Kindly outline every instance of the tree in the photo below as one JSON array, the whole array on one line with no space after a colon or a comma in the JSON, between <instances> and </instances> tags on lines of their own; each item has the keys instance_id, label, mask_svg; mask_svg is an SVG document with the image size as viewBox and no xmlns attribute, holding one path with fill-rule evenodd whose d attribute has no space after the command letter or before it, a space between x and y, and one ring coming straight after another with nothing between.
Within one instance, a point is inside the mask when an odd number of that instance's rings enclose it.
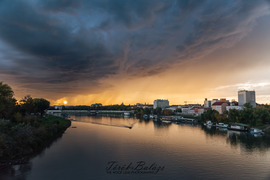
<instances>
[{"instance_id":1,"label":"tree","mask_svg":"<svg viewBox=\"0 0 270 180\"><path fill-rule=\"evenodd\" d=\"M253 109L253 106L249 103L245 103L244 106L244 108L251 109Z\"/></svg>"},{"instance_id":2,"label":"tree","mask_svg":"<svg viewBox=\"0 0 270 180\"><path fill-rule=\"evenodd\" d=\"M162 108L158 107L157 108L153 110L153 113L157 115L161 115L162 111Z\"/></svg>"},{"instance_id":3,"label":"tree","mask_svg":"<svg viewBox=\"0 0 270 180\"><path fill-rule=\"evenodd\" d=\"M4 83L0 82L0 118L10 118L15 108L16 104L16 99L13 97L14 93L10 86L6 85L8 84L2 84Z\"/></svg>"},{"instance_id":4,"label":"tree","mask_svg":"<svg viewBox=\"0 0 270 180\"><path fill-rule=\"evenodd\" d=\"M33 98L34 112L35 113L40 113L42 115L44 114L45 110L49 108L50 106L50 102L45 99L41 98L35 98L34 100Z\"/></svg>"},{"instance_id":5,"label":"tree","mask_svg":"<svg viewBox=\"0 0 270 180\"><path fill-rule=\"evenodd\" d=\"M204 121L210 120L214 122L217 122L219 114L219 112L215 110L211 110L213 109L209 110L208 110L201 115L201 120Z\"/></svg>"},{"instance_id":6,"label":"tree","mask_svg":"<svg viewBox=\"0 0 270 180\"><path fill-rule=\"evenodd\" d=\"M23 114L29 114L34 113L34 108L35 110L34 105L33 98L29 95L25 96L21 101L20 99L21 109L21 110Z\"/></svg>"},{"instance_id":7,"label":"tree","mask_svg":"<svg viewBox=\"0 0 270 180\"><path fill-rule=\"evenodd\" d=\"M254 109L250 103L246 103L245 105L244 103L244 108L241 112L240 110L240 122L243 123L248 124L252 126L255 126L256 124L256 123L253 112L254 112Z\"/></svg>"},{"instance_id":8,"label":"tree","mask_svg":"<svg viewBox=\"0 0 270 180\"><path fill-rule=\"evenodd\" d=\"M270 122L270 115L269 111L265 108L261 107L256 107L254 110L254 119L256 120L256 124L260 124L262 123L264 124Z\"/></svg>"},{"instance_id":9,"label":"tree","mask_svg":"<svg viewBox=\"0 0 270 180\"><path fill-rule=\"evenodd\" d=\"M173 115L173 114L172 110L166 109L165 110L164 108L163 113L165 116L169 116Z\"/></svg>"},{"instance_id":10,"label":"tree","mask_svg":"<svg viewBox=\"0 0 270 180\"><path fill-rule=\"evenodd\" d=\"M228 113L228 116L229 122L235 123L233 122L240 122L240 111L236 109L230 109Z\"/></svg>"},{"instance_id":11,"label":"tree","mask_svg":"<svg viewBox=\"0 0 270 180\"><path fill-rule=\"evenodd\" d=\"M148 114L146 115L151 114L151 109L147 108L144 109L144 114Z\"/></svg>"}]
</instances>

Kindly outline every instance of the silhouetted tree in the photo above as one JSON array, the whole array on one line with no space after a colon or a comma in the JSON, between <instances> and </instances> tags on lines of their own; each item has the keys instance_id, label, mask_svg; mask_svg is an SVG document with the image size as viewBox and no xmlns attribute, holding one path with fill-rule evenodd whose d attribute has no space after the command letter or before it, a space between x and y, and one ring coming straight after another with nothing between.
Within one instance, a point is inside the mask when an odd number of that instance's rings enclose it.
<instances>
[{"instance_id":1,"label":"silhouetted tree","mask_svg":"<svg viewBox=\"0 0 270 180\"><path fill-rule=\"evenodd\" d=\"M45 110L49 108L50 106L50 102L45 99L41 98L35 98L34 100L33 98L34 109L34 113L40 113L42 115L44 114Z\"/></svg>"},{"instance_id":2,"label":"silhouetted tree","mask_svg":"<svg viewBox=\"0 0 270 180\"><path fill-rule=\"evenodd\" d=\"M28 95L26 96L21 100L20 101L21 110L24 115L27 114L35 113L34 112L35 109L33 99L30 95Z\"/></svg>"},{"instance_id":3,"label":"silhouetted tree","mask_svg":"<svg viewBox=\"0 0 270 180\"><path fill-rule=\"evenodd\" d=\"M16 99L13 97L14 93L10 86L6 85L8 84L2 84L4 83L0 82L0 118L5 118L9 119L11 117L16 105Z\"/></svg>"}]
</instances>

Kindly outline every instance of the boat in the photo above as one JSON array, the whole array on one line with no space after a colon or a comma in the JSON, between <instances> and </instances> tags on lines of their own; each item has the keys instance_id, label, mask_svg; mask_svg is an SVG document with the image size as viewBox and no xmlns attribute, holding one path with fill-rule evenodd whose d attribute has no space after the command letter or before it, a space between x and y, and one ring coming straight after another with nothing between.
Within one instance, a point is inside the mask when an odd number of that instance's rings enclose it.
<instances>
[{"instance_id":1,"label":"boat","mask_svg":"<svg viewBox=\"0 0 270 180\"><path fill-rule=\"evenodd\" d=\"M248 131L248 125L240 123L236 123L238 124L233 124L230 126L228 126L229 131L230 130L243 131Z\"/></svg>"},{"instance_id":2,"label":"boat","mask_svg":"<svg viewBox=\"0 0 270 180\"><path fill-rule=\"evenodd\" d=\"M162 120L162 123L167 124L172 124L172 121L164 120Z\"/></svg>"},{"instance_id":3,"label":"boat","mask_svg":"<svg viewBox=\"0 0 270 180\"><path fill-rule=\"evenodd\" d=\"M263 131L261 129L255 128L251 128L250 131L251 134L263 134Z\"/></svg>"},{"instance_id":4,"label":"boat","mask_svg":"<svg viewBox=\"0 0 270 180\"><path fill-rule=\"evenodd\" d=\"M97 112L95 111L90 111L90 115L92 116L96 116L97 114Z\"/></svg>"},{"instance_id":5,"label":"boat","mask_svg":"<svg viewBox=\"0 0 270 180\"><path fill-rule=\"evenodd\" d=\"M127 117L131 116L130 115L130 113L128 112L124 112L124 116Z\"/></svg>"},{"instance_id":6,"label":"boat","mask_svg":"<svg viewBox=\"0 0 270 180\"><path fill-rule=\"evenodd\" d=\"M207 122L203 124L206 126L212 126L213 124L210 120L209 121L205 121Z\"/></svg>"},{"instance_id":7,"label":"boat","mask_svg":"<svg viewBox=\"0 0 270 180\"><path fill-rule=\"evenodd\" d=\"M144 119L148 119L149 118L147 114L144 114L143 118L144 116Z\"/></svg>"},{"instance_id":8,"label":"boat","mask_svg":"<svg viewBox=\"0 0 270 180\"><path fill-rule=\"evenodd\" d=\"M216 126L216 127L223 128L227 128L228 126L228 124L221 123L217 123Z\"/></svg>"}]
</instances>

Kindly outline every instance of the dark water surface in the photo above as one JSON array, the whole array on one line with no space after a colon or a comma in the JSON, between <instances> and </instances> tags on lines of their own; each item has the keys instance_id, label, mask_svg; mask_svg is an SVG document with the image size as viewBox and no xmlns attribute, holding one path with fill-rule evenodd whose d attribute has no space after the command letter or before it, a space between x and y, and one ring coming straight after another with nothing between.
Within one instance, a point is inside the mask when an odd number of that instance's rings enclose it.
<instances>
[{"instance_id":1,"label":"dark water surface","mask_svg":"<svg viewBox=\"0 0 270 180\"><path fill-rule=\"evenodd\" d=\"M82 180L99 179L209 179L270 179L270 142L269 138L263 137L256 137L243 133L213 129L209 129L185 124L172 124L168 125L155 123L152 121L144 121L131 118L127 119L121 118L77 116L70 127L63 136L54 143L40 155L34 158L27 164L14 166L12 169L4 170L0 170L0 179L55 180L73 180L78 179ZM110 167L109 161L115 161L114 165L120 165L122 169L113 169L114 166Z\"/></svg>"}]
</instances>

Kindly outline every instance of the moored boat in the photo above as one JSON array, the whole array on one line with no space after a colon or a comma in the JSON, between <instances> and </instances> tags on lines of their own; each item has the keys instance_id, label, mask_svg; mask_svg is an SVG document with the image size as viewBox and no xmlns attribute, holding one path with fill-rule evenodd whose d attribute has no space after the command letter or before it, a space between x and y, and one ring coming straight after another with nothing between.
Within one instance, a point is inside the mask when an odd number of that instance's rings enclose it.
<instances>
[{"instance_id":1,"label":"moored boat","mask_svg":"<svg viewBox=\"0 0 270 180\"><path fill-rule=\"evenodd\" d=\"M162 120L162 123L167 124L172 124L172 121L164 120Z\"/></svg>"},{"instance_id":2,"label":"moored boat","mask_svg":"<svg viewBox=\"0 0 270 180\"><path fill-rule=\"evenodd\" d=\"M263 134L263 131L261 129L255 128L251 128L250 131L251 134Z\"/></svg>"},{"instance_id":3,"label":"moored boat","mask_svg":"<svg viewBox=\"0 0 270 180\"><path fill-rule=\"evenodd\" d=\"M244 131L248 131L248 125L240 123L235 123L237 124L233 124L229 126L228 127L229 130Z\"/></svg>"},{"instance_id":4,"label":"moored boat","mask_svg":"<svg viewBox=\"0 0 270 180\"><path fill-rule=\"evenodd\" d=\"M147 114L144 114L143 118L144 116L144 119L148 119L149 118Z\"/></svg>"},{"instance_id":5,"label":"moored boat","mask_svg":"<svg viewBox=\"0 0 270 180\"><path fill-rule=\"evenodd\" d=\"M205 121L207 122L203 124L206 126L212 126L213 124L210 120L209 121Z\"/></svg>"},{"instance_id":6,"label":"moored boat","mask_svg":"<svg viewBox=\"0 0 270 180\"><path fill-rule=\"evenodd\" d=\"M128 112L124 112L124 116L127 117L131 116L130 115L130 113Z\"/></svg>"},{"instance_id":7,"label":"moored boat","mask_svg":"<svg viewBox=\"0 0 270 180\"><path fill-rule=\"evenodd\" d=\"M227 128L228 126L228 124L221 123L217 123L216 126L216 127L223 128Z\"/></svg>"}]
</instances>

